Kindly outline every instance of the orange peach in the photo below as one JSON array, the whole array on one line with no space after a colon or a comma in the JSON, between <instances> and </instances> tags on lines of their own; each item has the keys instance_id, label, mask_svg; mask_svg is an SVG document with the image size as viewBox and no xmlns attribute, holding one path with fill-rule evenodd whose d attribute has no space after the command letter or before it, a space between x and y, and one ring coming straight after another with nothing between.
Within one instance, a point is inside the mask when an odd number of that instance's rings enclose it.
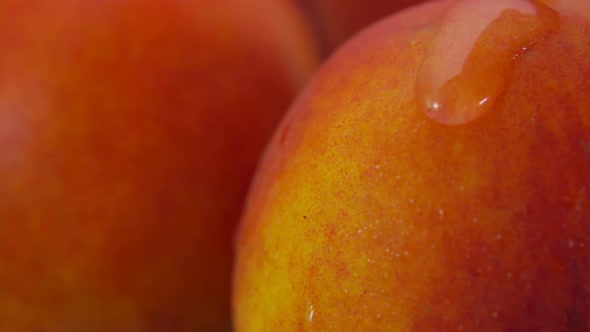
<instances>
[{"instance_id":1,"label":"orange peach","mask_svg":"<svg viewBox=\"0 0 590 332\"><path fill-rule=\"evenodd\" d=\"M42 0L23 1L4 0L0 6L0 276L0 331L228 331L231 327L229 296L232 255L231 239L257 158L284 110L315 67L318 56L311 35L295 6L287 1L265 0L246 1Z\"/></svg>"},{"instance_id":2,"label":"orange peach","mask_svg":"<svg viewBox=\"0 0 590 332\"><path fill-rule=\"evenodd\" d=\"M315 75L289 111L266 151L250 194L238 236L233 299L236 331L581 331L590 329L590 34L590 2L579 0L536 2L521 0L443 0L424 4L394 16L361 33L339 50Z\"/></svg>"}]
</instances>

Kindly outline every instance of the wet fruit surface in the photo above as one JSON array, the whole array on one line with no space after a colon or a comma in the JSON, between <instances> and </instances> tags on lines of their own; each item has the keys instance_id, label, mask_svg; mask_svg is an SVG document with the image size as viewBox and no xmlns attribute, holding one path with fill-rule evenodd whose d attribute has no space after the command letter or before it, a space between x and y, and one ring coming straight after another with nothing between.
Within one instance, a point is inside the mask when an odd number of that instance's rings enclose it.
<instances>
[{"instance_id":1,"label":"wet fruit surface","mask_svg":"<svg viewBox=\"0 0 590 332\"><path fill-rule=\"evenodd\" d=\"M578 14L532 2L517 10L498 10L499 17L474 30L473 42L461 62L483 62L484 73L459 71L465 67L450 66L456 73L439 81L435 87L458 74L470 73L466 81L484 82L498 60L507 76L497 78L500 87L491 108L472 119L451 122L431 117L417 104L416 79L439 39L442 25L460 1L438 1L399 15L357 36L324 65L294 105L281 127L288 128L267 150L249 200L237 244L239 251L234 278L235 321L239 331L279 330L286 331L558 331L589 329L590 301L590 154L590 23L583 13ZM486 47L496 58L486 58L481 54ZM428 17L431 23L417 26L414 22ZM514 30L508 21L515 20L520 30Z\"/></svg>"},{"instance_id":2,"label":"wet fruit surface","mask_svg":"<svg viewBox=\"0 0 590 332\"><path fill-rule=\"evenodd\" d=\"M539 3L523 0L485 1L462 0L456 3L447 13L440 24L439 30L431 43L430 49L422 63L416 82L416 97L419 105L427 115L439 122L447 124L460 124L473 121L494 107L495 102L504 91L511 72L521 56L546 39L559 28L559 14L549 7Z\"/></svg>"}]
</instances>

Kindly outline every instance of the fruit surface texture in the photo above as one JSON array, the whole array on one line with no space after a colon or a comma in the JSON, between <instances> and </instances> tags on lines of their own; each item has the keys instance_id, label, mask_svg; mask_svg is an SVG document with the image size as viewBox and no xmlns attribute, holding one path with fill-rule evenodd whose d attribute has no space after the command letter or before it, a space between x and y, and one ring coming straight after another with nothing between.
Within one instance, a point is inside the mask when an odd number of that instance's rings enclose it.
<instances>
[{"instance_id":1,"label":"fruit surface texture","mask_svg":"<svg viewBox=\"0 0 590 332\"><path fill-rule=\"evenodd\" d=\"M261 164L247 204L237 242L239 253L235 269L233 301L237 331L589 331L590 327L590 5L584 1L531 2L527 1L434 1L397 14L364 31L338 50L304 89L275 134ZM453 81L443 97L441 76ZM497 85L487 91L486 81ZM427 108L424 101L434 95L432 101ZM435 111L447 105L445 113Z\"/></svg>"},{"instance_id":2,"label":"fruit surface texture","mask_svg":"<svg viewBox=\"0 0 590 332\"><path fill-rule=\"evenodd\" d=\"M255 164L262 148L289 103L315 66L318 58L309 32L293 5L282 1L154 1L132 0L82 1L6 1L0 3L0 216L0 331L230 331L230 279L232 255L232 236Z\"/></svg>"}]
</instances>

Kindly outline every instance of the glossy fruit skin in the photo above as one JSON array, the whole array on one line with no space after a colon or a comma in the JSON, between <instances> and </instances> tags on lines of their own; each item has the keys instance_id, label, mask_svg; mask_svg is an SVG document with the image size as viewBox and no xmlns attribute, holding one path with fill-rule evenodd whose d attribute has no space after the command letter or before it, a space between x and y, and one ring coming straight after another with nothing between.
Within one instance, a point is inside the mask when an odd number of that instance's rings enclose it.
<instances>
[{"instance_id":1,"label":"glossy fruit skin","mask_svg":"<svg viewBox=\"0 0 590 332\"><path fill-rule=\"evenodd\" d=\"M562 16L561 29L519 60L496 107L471 123L452 127L437 123L416 108L413 85L419 65L436 30L434 23L453 1L440 1L397 15L365 31L344 46L320 69L287 114L266 152L250 194L237 242L238 254L235 271L233 301L237 331L279 330L288 331L549 331L584 330L590 328L590 213L590 80L590 21L570 13Z\"/></svg>"},{"instance_id":2,"label":"glossy fruit skin","mask_svg":"<svg viewBox=\"0 0 590 332\"><path fill-rule=\"evenodd\" d=\"M233 232L257 158L283 112L318 62L312 38L300 15L287 1L148 1L138 0L76 1L3 1L0 7L0 269L0 331L229 331L231 324L229 303Z\"/></svg>"}]
</instances>

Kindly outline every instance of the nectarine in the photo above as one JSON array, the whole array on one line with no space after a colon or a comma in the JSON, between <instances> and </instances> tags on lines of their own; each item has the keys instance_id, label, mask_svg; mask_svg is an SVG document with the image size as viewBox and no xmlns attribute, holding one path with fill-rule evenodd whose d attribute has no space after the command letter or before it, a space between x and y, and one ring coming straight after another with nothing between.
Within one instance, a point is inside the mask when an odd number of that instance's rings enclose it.
<instances>
[{"instance_id":1,"label":"nectarine","mask_svg":"<svg viewBox=\"0 0 590 332\"><path fill-rule=\"evenodd\" d=\"M590 329L590 35L590 2L573 0L548 2L444 0L426 3L391 17L356 36L335 54L314 76L287 114L266 151L248 201L238 237L233 300L237 331L581 331Z\"/></svg>"},{"instance_id":2,"label":"nectarine","mask_svg":"<svg viewBox=\"0 0 590 332\"><path fill-rule=\"evenodd\" d=\"M315 66L318 57L312 37L300 14L291 2L274 0L234 1L61 0L3 1L0 9L0 331L226 331L230 329L230 278L232 254L232 235L257 158L284 110Z\"/></svg>"}]
</instances>

